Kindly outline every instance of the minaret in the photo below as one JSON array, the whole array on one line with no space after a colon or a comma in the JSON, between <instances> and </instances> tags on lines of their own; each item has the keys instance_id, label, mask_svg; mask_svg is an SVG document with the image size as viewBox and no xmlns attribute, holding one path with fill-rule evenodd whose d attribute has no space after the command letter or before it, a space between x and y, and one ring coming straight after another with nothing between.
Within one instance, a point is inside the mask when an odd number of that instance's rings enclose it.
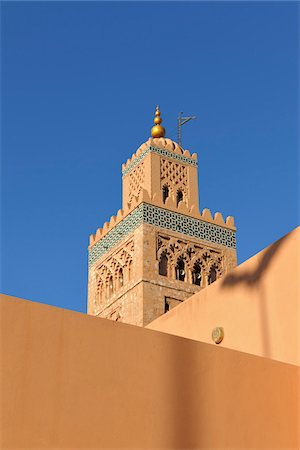
<instances>
[{"instance_id":1,"label":"minaret","mask_svg":"<svg viewBox=\"0 0 300 450\"><path fill-rule=\"evenodd\" d=\"M91 236L89 250L88 313L94 315L137 325L144 326L180 303L199 290L203 289L236 265L235 230L233 217L229 216L225 221L220 213L216 213L213 218L208 209L199 211L197 154L183 149L175 142L166 138L159 107L157 105L150 138L122 165L123 201L122 209Z\"/></svg>"}]
</instances>

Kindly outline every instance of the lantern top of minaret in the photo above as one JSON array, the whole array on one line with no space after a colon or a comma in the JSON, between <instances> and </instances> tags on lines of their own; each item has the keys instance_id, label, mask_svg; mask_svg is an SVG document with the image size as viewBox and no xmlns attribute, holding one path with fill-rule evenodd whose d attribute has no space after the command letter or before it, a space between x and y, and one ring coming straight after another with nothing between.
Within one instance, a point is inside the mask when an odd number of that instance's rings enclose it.
<instances>
[{"instance_id":1,"label":"lantern top of minaret","mask_svg":"<svg viewBox=\"0 0 300 450\"><path fill-rule=\"evenodd\" d=\"M160 138L165 136L165 128L161 125L162 121L160 110L158 105L156 108L155 116L154 120L155 126L153 126L151 130L151 134L153 138Z\"/></svg>"}]
</instances>

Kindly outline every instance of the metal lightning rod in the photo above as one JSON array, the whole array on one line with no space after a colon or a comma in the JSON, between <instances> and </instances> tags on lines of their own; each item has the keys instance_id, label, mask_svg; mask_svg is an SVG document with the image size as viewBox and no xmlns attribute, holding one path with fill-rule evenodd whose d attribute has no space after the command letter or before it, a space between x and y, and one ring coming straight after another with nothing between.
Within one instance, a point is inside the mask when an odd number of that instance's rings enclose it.
<instances>
[{"instance_id":1,"label":"metal lightning rod","mask_svg":"<svg viewBox=\"0 0 300 450\"><path fill-rule=\"evenodd\" d=\"M178 143L181 147L182 137L182 135L181 128L184 124L191 120L196 119L196 116L182 117L183 112L180 112L178 116Z\"/></svg>"}]
</instances>

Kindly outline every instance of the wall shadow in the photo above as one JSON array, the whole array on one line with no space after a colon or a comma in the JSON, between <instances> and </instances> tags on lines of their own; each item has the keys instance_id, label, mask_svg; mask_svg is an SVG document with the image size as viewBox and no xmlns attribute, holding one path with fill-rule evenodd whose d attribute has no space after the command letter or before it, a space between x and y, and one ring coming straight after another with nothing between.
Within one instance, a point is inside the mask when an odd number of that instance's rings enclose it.
<instances>
[{"instance_id":1,"label":"wall shadow","mask_svg":"<svg viewBox=\"0 0 300 450\"><path fill-rule=\"evenodd\" d=\"M257 267L253 271L247 270L241 273L241 271L235 273L234 271L230 273L221 280L222 284L222 287L226 288L231 287L237 284L242 283L246 284L250 288L260 283L263 275L265 271L270 265L271 261L282 245L289 236L290 235L286 235L274 243L269 246L264 252L262 257Z\"/></svg>"},{"instance_id":2,"label":"wall shadow","mask_svg":"<svg viewBox=\"0 0 300 450\"><path fill-rule=\"evenodd\" d=\"M222 284L222 288L231 288L243 284L250 289L256 289L259 296L260 322L262 344L264 351L264 356L270 358L272 357L272 345L270 333L270 326L268 318L267 303L267 298L265 288L263 282L263 278L266 271L270 266L275 255L285 242L289 235L286 235L268 247L268 248L264 250L262 255L258 262L258 265L252 270L246 269L243 271L239 270L237 271L233 271L221 280Z\"/></svg>"},{"instance_id":3,"label":"wall shadow","mask_svg":"<svg viewBox=\"0 0 300 450\"><path fill-rule=\"evenodd\" d=\"M174 347L170 367L172 367L172 374L170 377L170 395L172 395L174 405L173 418L174 430L172 448L177 449L195 449L204 448L207 444L209 440L214 441L213 438L208 439L208 432L203 423L199 418L204 417L211 413L210 408L210 403L214 403L217 408L218 405L218 376L212 373L210 387L212 391L209 405L205 402L206 392L200 390L195 392L194 385L191 381L194 379L196 385L199 381L199 375L206 374L206 369L200 363L195 371L196 362L199 357L199 350L196 345L188 345L184 342L179 346L179 342L174 341ZM222 288L230 288L243 284L250 289L258 288L259 300L260 321L262 344L264 349L265 357L272 357L272 345L270 333L270 326L268 318L267 303L267 296L263 281L265 273L272 263L274 257L290 235L286 235L265 249L259 259L256 267L252 270L239 271L230 273L220 281L222 284ZM225 409L231 410L232 404L228 403ZM215 368L216 372L220 369L217 364ZM206 387L208 382L206 377L205 385ZM212 356L210 362L214 361ZM233 435L232 439L234 442L235 438Z\"/></svg>"},{"instance_id":4,"label":"wall shadow","mask_svg":"<svg viewBox=\"0 0 300 450\"><path fill-rule=\"evenodd\" d=\"M167 448L179 450L196 449L203 448L202 436L204 437L206 433L204 420L198 420L207 414L206 409L201 400L205 397L205 391L198 387L200 375L205 372L204 363L199 363L199 350L196 343L180 338L176 338L171 340L170 353L170 362L169 367L171 370L170 376L169 393L173 408L171 412L172 437Z\"/></svg>"}]
</instances>

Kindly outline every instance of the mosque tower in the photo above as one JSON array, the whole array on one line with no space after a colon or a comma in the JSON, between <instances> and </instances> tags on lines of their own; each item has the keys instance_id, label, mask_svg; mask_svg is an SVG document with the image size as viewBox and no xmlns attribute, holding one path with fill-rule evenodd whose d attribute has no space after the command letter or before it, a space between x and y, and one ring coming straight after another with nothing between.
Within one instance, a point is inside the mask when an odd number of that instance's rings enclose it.
<instances>
[{"instance_id":1,"label":"mosque tower","mask_svg":"<svg viewBox=\"0 0 300 450\"><path fill-rule=\"evenodd\" d=\"M136 325L145 326L156 318L178 305L196 292L204 288L236 266L235 232L234 219L230 215L225 222L219 211L213 217L208 209L199 211L197 155L184 149L175 142L166 138L159 108L155 112L154 125L151 131L152 137L142 144L127 162L122 165L123 195L123 208L90 237L88 287L88 314Z\"/></svg>"}]
</instances>

